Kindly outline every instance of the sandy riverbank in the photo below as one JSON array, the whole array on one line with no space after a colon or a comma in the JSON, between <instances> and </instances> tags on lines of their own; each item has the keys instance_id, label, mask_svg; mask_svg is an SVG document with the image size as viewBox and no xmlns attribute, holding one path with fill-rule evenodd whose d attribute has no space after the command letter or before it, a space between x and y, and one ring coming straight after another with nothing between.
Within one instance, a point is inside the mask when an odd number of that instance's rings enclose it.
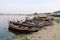
<instances>
[{"instance_id":1,"label":"sandy riverbank","mask_svg":"<svg viewBox=\"0 0 60 40\"><path fill-rule=\"evenodd\" d=\"M26 36L31 40L60 40L60 22L59 24L55 22L54 21L54 25L46 27L45 27L41 30L37 32L27 35ZM17 38L13 39L14 40L21 40L21 39L18 35ZM57 18L56 17L56 19L57 19Z\"/></svg>"}]
</instances>

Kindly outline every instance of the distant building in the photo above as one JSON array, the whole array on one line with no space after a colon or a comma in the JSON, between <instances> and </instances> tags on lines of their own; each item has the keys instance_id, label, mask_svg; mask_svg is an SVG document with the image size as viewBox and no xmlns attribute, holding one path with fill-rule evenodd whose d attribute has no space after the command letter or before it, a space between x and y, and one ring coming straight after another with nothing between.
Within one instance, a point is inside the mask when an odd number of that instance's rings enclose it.
<instances>
[{"instance_id":1,"label":"distant building","mask_svg":"<svg viewBox=\"0 0 60 40\"><path fill-rule=\"evenodd\" d=\"M55 15L60 16L60 11L55 11L55 13L54 11L52 15Z\"/></svg>"}]
</instances>

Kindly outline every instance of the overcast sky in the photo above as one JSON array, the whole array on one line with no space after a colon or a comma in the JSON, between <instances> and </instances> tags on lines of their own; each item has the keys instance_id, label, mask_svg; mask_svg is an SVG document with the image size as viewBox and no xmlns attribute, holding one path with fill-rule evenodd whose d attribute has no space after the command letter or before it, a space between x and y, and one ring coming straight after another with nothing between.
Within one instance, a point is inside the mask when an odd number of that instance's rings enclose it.
<instances>
[{"instance_id":1,"label":"overcast sky","mask_svg":"<svg viewBox=\"0 0 60 40\"><path fill-rule=\"evenodd\" d=\"M55 11L60 10L60 0L0 0L0 13L8 14L6 13L13 14L11 13L16 14L16 13L21 14L25 14L26 13L27 14L36 12L40 13L39 12L41 13L42 11L42 13L47 12L51 12Z\"/></svg>"}]
</instances>

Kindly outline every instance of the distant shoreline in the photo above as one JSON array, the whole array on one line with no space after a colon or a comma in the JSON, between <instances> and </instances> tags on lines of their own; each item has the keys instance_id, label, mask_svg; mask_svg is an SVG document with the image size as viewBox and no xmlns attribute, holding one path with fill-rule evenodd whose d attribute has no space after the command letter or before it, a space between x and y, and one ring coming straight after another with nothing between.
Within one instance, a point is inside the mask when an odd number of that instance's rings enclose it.
<instances>
[{"instance_id":1,"label":"distant shoreline","mask_svg":"<svg viewBox=\"0 0 60 40\"><path fill-rule=\"evenodd\" d=\"M0 14L1 15L25 15L23 14Z\"/></svg>"},{"instance_id":2,"label":"distant shoreline","mask_svg":"<svg viewBox=\"0 0 60 40\"><path fill-rule=\"evenodd\" d=\"M0 14L1 15L14 15L25 16L29 17L34 16L42 17L46 17L47 15L48 14L50 13L39 13L40 14L37 13L35 14ZM51 13L50 14L51 16Z\"/></svg>"},{"instance_id":3,"label":"distant shoreline","mask_svg":"<svg viewBox=\"0 0 60 40\"><path fill-rule=\"evenodd\" d=\"M1 15L26 15L24 14L0 14Z\"/></svg>"}]
</instances>

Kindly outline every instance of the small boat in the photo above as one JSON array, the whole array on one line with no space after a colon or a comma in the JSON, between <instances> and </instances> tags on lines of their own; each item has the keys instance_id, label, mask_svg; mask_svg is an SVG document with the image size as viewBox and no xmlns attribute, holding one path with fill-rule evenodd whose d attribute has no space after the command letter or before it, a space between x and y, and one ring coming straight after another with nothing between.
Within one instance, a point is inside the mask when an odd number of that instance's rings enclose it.
<instances>
[{"instance_id":1,"label":"small boat","mask_svg":"<svg viewBox=\"0 0 60 40\"><path fill-rule=\"evenodd\" d=\"M36 32L40 29L39 28L34 26L32 27L33 26L29 26L26 24L17 24L16 26L16 23L9 23L9 28L19 31L30 32Z\"/></svg>"}]
</instances>

